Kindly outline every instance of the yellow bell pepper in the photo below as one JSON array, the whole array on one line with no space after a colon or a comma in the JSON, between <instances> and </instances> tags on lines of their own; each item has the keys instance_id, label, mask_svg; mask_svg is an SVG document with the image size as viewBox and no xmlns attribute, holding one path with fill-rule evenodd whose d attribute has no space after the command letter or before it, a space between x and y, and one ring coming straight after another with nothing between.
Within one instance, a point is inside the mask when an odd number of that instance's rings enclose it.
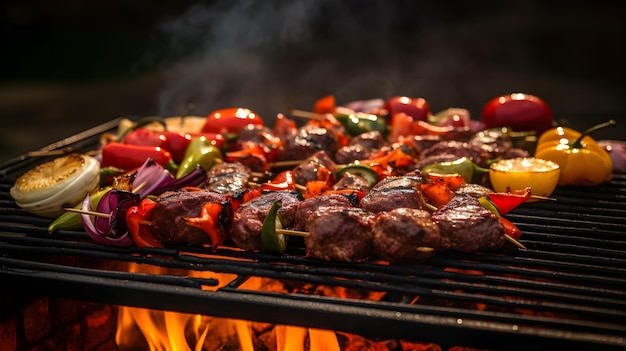
<instances>
[{"instance_id":1,"label":"yellow bell pepper","mask_svg":"<svg viewBox=\"0 0 626 351\"><path fill-rule=\"evenodd\" d=\"M558 185L584 185L591 186L600 184L611 179L613 167L610 155L588 134L598 129L617 124L613 119L609 121L595 126L582 133L567 127L559 127L548 130L541 135L537 142L535 157L556 162L561 168Z\"/></svg>"}]
</instances>

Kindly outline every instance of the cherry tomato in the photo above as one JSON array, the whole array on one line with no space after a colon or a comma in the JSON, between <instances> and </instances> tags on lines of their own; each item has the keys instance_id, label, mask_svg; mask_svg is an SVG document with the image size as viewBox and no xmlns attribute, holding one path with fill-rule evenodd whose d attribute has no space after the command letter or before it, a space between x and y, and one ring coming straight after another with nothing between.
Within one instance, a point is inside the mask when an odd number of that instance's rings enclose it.
<instances>
[{"instance_id":1,"label":"cherry tomato","mask_svg":"<svg viewBox=\"0 0 626 351\"><path fill-rule=\"evenodd\" d=\"M553 113L549 106L540 98L533 95L522 93L513 93L511 94L498 96L490 100L484 107L481 114L481 119L487 128L508 127L516 131L534 131L539 135L553 126Z\"/></svg>"},{"instance_id":2,"label":"cherry tomato","mask_svg":"<svg viewBox=\"0 0 626 351\"><path fill-rule=\"evenodd\" d=\"M385 108L388 112L388 122L390 122L394 115L398 113L404 113L416 120L426 121L431 113L430 108L427 102L424 98L414 98L403 96L395 96L388 99L385 103Z\"/></svg>"},{"instance_id":3,"label":"cherry tomato","mask_svg":"<svg viewBox=\"0 0 626 351\"><path fill-rule=\"evenodd\" d=\"M249 124L264 125L262 118L257 114L249 109L245 108L227 108L214 111L209 114L202 129L203 133L237 134L241 128Z\"/></svg>"}]
</instances>

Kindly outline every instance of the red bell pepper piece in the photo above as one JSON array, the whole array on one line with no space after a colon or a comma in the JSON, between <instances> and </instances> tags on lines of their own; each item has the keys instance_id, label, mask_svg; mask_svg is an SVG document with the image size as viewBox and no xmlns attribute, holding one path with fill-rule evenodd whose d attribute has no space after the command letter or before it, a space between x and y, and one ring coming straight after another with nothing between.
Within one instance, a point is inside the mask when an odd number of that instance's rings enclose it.
<instances>
[{"instance_id":1,"label":"red bell pepper piece","mask_svg":"<svg viewBox=\"0 0 626 351\"><path fill-rule=\"evenodd\" d=\"M266 156L265 152L261 146L257 144L254 144L249 147L245 149L234 151L232 151L225 153L225 161L230 162L239 162L245 165L254 171L258 172L262 172L269 171L270 169Z\"/></svg>"},{"instance_id":2,"label":"red bell pepper piece","mask_svg":"<svg viewBox=\"0 0 626 351\"><path fill-rule=\"evenodd\" d=\"M126 223L134 243L140 247L161 248L165 246L162 243L155 239L151 232L148 224L150 219L150 214L156 203L152 200L145 198L137 205L129 208L126 213Z\"/></svg>"},{"instance_id":3,"label":"red bell pepper piece","mask_svg":"<svg viewBox=\"0 0 626 351\"><path fill-rule=\"evenodd\" d=\"M497 208L500 214L506 214L520 205L530 198L531 194L531 189L532 188L528 187L521 192L492 193L488 195L489 198Z\"/></svg>"},{"instance_id":4,"label":"red bell pepper piece","mask_svg":"<svg viewBox=\"0 0 626 351\"><path fill-rule=\"evenodd\" d=\"M466 182L462 175L458 174L452 174L430 173L426 173L427 176L432 183L443 183L448 186L450 190L454 191L458 190L461 186L465 184Z\"/></svg>"},{"instance_id":5,"label":"red bell pepper piece","mask_svg":"<svg viewBox=\"0 0 626 351\"><path fill-rule=\"evenodd\" d=\"M204 136L210 143L218 148L224 147L225 139L222 134L212 133L187 133L181 132L155 131L145 128L137 128L126 135L122 141L125 144L160 147L171 153L174 162L179 163L183 158L191 140L193 137Z\"/></svg>"},{"instance_id":6,"label":"red bell pepper piece","mask_svg":"<svg viewBox=\"0 0 626 351\"><path fill-rule=\"evenodd\" d=\"M336 106L335 97L332 95L327 95L317 100L314 105L313 112L319 114L334 113L335 111Z\"/></svg>"},{"instance_id":7,"label":"red bell pepper piece","mask_svg":"<svg viewBox=\"0 0 626 351\"><path fill-rule=\"evenodd\" d=\"M508 220L503 217L499 217L499 219L503 226L506 234L513 238L513 239L518 240L521 236L522 234L520 229L514 224Z\"/></svg>"},{"instance_id":8,"label":"red bell pepper piece","mask_svg":"<svg viewBox=\"0 0 626 351\"><path fill-rule=\"evenodd\" d=\"M202 207L199 217L189 217L185 218L186 223L191 226L198 228L202 230L209 235L212 250L214 251L225 241L225 237L222 233L219 217L223 210L223 205L218 203L205 203Z\"/></svg>"},{"instance_id":9,"label":"red bell pepper piece","mask_svg":"<svg viewBox=\"0 0 626 351\"><path fill-rule=\"evenodd\" d=\"M295 175L292 170L285 170L274 177L271 181L264 183L260 184L256 189L263 191L292 191L296 189L296 184Z\"/></svg>"},{"instance_id":10,"label":"red bell pepper piece","mask_svg":"<svg viewBox=\"0 0 626 351\"><path fill-rule=\"evenodd\" d=\"M430 204L438 208L448 203L455 195L455 194L446 183L442 182L435 182L428 184L422 184L421 187L422 192L428 200Z\"/></svg>"},{"instance_id":11,"label":"red bell pepper piece","mask_svg":"<svg viewBox=\"0 0 626 351\"><path fill-rule=\"evenodd\" d=\"M138 128L126 134L126 135L122 141L125 144L160 147L168 151L172 156L174 162L179 163L182 159L191 139L189 134L173 132L161 131L157 132L146 128Z\"/></svg>"},{"instance_id":12,"label":"red bell pepper piece","mask_svg":"<svg viewBox=\"0 0 626 351\"><path fill-rule=\"evenodd\" d=\"M152 158L156 162L166 168L171 169L176 168L170 152L160 147L136 145L125 144L118 142L109 142L101 150L102 155L101 168L110 167L110 166L125 170L131 170L142 166L148 158Z\"/></svg>"}]
</instances>

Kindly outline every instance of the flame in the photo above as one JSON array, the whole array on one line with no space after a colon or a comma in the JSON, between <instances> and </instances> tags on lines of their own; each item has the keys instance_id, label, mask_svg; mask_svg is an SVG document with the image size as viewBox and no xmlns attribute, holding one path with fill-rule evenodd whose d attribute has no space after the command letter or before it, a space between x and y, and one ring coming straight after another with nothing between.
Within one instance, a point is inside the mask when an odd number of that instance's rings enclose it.
<instances>
[{"instance_id":1,"label":"flame","mask_svg":"<svg viewBox=\"0 0 626 351\"><path fill-rule=\"evenodd\" d=\"M145 348L151 351L196 351L220 349L227 344L230 348L236 340L240 351L254 351L255 334L253 330L256 322L167 311L121 306L118 311L118 321L116 333L116 342L120 350ZM340 351L337 335L334 331L294 326L276 325L273 331L274 337L271 341L277 351L303 351L307 350ZM284 286L273 279L252 278L241 287L248 289L264 289L272 291L285 291ZM130 263L128 272L140 272L154 274L174 274L172 269ZM230 282L235 276L231 274L219 274L211 272L185 271L186 275L217 279L220 282ZM202 289L218 289L221 285L204 287ZM344 295L345 291L340 291L337 295Z\"/></svg>"}]
</instances>

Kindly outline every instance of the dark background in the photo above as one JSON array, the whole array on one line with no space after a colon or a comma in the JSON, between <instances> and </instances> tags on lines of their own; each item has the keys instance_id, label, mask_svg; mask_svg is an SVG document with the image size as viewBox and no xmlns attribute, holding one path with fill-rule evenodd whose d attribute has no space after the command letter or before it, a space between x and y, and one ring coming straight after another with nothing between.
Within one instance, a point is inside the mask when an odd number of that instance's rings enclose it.
<instances>
[{"instance_id":1,"label":"dark background","mask_svg":"<svg viewBox=\"0 0 626 351\"><path fill-rule=\"evenodd\" d=\"M399 1L336 0L168 2L117 0L84 2L80 1L6 0L0 4L0 118L0 162L38 148L120 116L179 115L193 102L193 114L205 115L215 109L234 106L250 107L264 117L270 126L276 113L290 108L310 109L315 99L332 92L339 102L404 95L425 97L434 112L450 107L466 107L477 120L483 105L495 95L522 91L540 96L552 107L557 119L579 129L613 118L619 126L595 134L597 139L625 139L626 122L626 48L625 3L617 1Z\"/></svg>"}]
</instances>

